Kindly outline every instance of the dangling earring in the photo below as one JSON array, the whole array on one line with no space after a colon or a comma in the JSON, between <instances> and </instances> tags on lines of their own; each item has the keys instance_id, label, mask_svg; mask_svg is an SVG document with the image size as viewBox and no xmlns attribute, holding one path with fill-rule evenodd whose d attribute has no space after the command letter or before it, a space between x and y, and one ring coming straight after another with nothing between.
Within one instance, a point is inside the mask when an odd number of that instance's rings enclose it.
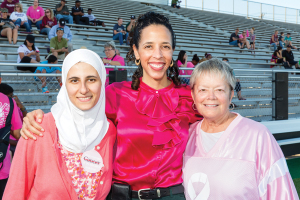
<instances>
[{"instance_id":1,"label":"dangling earring","mask_svg":"<svg viewBox=\"0 0 300 200\"><path fill-rule=\"evenodd\" d=\"M195 103L192 104L192 109L196 111L197 111L197 108L195 108Z\"/></svg>"},{"instance_id":2,"label":"dangling earring","mask_svg":"<svg viewBox=\"0 0 300 200\"><path fill-rule=\"evenodd\" d=\"M235 104L231 102L230 106L231 104L231 108L228 110L234 110L235 106Z\"/></svg>"},{"instance_id":3,"label":"dangling earring","mask_svg":"<svg viewBox=\"0 0 300 200\"><path fill-rule=\"evenodd\" d=\"M170 66L171 67L173 67L173 63L174 64L172 59Z\"/></svg>"},{"instance_id":4,"label":"dangling earring","mask_svg":"<svg viewBox=\"0 0 300 200\"><path fill-rule=\"evenodd\" d=\"M138 66L139 66L141 61L139 60L137 60L139 61L135 60L135 64Z\"/></svg>"}]
</instances>

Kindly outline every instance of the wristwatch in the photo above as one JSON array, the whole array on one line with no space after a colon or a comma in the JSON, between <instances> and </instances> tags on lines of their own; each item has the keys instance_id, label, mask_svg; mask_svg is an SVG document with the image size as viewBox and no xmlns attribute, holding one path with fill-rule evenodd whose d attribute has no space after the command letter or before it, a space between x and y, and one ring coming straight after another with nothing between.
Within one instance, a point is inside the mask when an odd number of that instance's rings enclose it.
<instances>
[{"instance_id":1,"label":"wristwatch","mask_svg":"<svg viewBox=\"0 0 300 200\"><path fill-rule=\"evenodd\" d=\"M110 64L112 60L110 60L109 63Z\"/></svg>"}]
</instances>

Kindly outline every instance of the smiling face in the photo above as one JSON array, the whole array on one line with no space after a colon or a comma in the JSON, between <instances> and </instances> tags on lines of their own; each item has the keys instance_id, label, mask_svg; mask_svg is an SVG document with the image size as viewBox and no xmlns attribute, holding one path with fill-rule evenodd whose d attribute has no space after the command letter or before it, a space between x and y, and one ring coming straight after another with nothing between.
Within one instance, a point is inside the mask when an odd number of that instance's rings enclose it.
<instances>
[{"instance_id":1,"label":"smiling face","mask_svg":"<svg viewBox=\"0 0 300 200\"><path fill-rule=\"evenodd\" d=\"M105 49L104 50L107 58L112 58L115 54L115 50L111 47L105 47Z\"/></svg>"},{"instance_id":2,"label":"smiling face","mask_svg":"<svg viewBox=\"0 0 300 200\"><path fill-rule=\"evenodd\" d=\"M34 0L33 3L34 6L38 6L39 1L38 0Z\"/></svg>"},{"instance_id":3,"label":"smiling face","mask_svg":"<svg viewBox=\"0 0 300 200\"><path fill-rule=\"evenodd\" d=\"M218 119L222 119L225 115L229 114L229 106L233 97L234 93L231 89L227 81L218 74L214 74L206 72L203 72L200 77L198 77L194 87L192 91L192 96L196 107L198 111L203 117L212 121L217 121Z\"/></svg>"},{"instance_id":4,"label":"smiling face","mask_svg":"<svg viewBox=\"0 0 300 200\"><path fill-rule=\"evenodd\" d=\"M45 13L48 18L50 18L51 14L50 10L48 9L46 9Z\"/></svg>"},{"instance_id":5,"label":"smiling face","mask_svg":"<svg viewBox=\"0 0 300 200\"><path fill-rule=\"evenodd\" d=\"M141 61L141 65L143 68L143 79L148 79L146 80L153 79L159 81L167 77L167 70L169 67L172 60L173 53L172 44L172 37L170 32L165 26L161 25L150 25L142 30L142 31L139 43L139 49L134 44L133 48L136 59Z\"/></svg>"},{"instance_id":6,"label":"smiling face","mask_svg":"<svg viewBox=\"0 0 300 200\"><path fill-rule=\"evenodd\" d=\"M66 83L66 87L68 95L70 100L73 104L75 106L79 109L84 111L89 110L94 107L97 103L100 97L101 91L101 87L102 83L98 73L94 67L86 63L77 63L70 69L67 75Z\"/></svg>"}]
</instances>

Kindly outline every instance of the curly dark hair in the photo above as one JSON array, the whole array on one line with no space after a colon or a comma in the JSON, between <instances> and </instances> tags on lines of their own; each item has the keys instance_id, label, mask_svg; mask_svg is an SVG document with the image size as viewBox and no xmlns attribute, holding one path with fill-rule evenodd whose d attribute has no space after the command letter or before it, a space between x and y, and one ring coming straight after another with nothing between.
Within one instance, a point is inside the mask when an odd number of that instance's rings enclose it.
<instances>
[{"instance_id":1,"label":"curly dark hair","mask_svg":"<svg viewBox=\"0 0 300 200\"><path fill-rule=\"evenodd\" d=\"M137 49L139 48L139 44L141 37L141 33L143 29L151 25L162 25L166 27L170 32L172 37L172 48L174 51L176 44L176 37L173 30L168 18L163 15L153 12L148 12L138 17L137 21L136 26L133 31L133 38L131 39L130 46L131 46L130 50L127 54L126 58L130 61L136 60L135 59L135 57L133 49L133 45L135 45ZM175 61L171 60L173 61L173 66L168 68L167 75L167 77L171 79L175 85L180 86L179 70L177 65ZM138 90L140 83L140 79L143 75L143 69L141 65L142 64L140 64L135 72L132 77L132 81L131 88L134 90Z\"/></svg>"}]
</instances>

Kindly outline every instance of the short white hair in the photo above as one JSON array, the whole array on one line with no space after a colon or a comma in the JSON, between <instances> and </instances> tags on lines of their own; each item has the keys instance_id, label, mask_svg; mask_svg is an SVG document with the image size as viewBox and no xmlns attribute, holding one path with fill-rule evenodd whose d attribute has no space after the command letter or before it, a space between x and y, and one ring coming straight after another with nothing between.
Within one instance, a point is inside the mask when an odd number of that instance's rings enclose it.
<instances>
[{"instance_id":1,"label":"short white hair","mask_svg":"<svg viewBox=\"0 0 300 200\"><path fill-rule=\"evenodd\" d=\"M233 74L233 70L232 70L227 62L221 61L220 60L216 58L212 58L212 59L205 61L197 65L196 66L192 73L190 80L190 85L191 89L193 89L195 85L197 80L203 73L216 74L220 75L220 76L226 80L231 90L233 90L235 87L236 83L236 79L234 75Z\"/></svg>"},{"instance_id":2,"label":"short white hair","mask_svg":"<svg viewBox=\"0 0 300 200\"><path fill-rule=\"evenodd\" d=\"M116 46L114 41L110 41L105 43L104 48L109 47L113 48L111 49L116 49Z\"/></svg>"}]
</instances>

